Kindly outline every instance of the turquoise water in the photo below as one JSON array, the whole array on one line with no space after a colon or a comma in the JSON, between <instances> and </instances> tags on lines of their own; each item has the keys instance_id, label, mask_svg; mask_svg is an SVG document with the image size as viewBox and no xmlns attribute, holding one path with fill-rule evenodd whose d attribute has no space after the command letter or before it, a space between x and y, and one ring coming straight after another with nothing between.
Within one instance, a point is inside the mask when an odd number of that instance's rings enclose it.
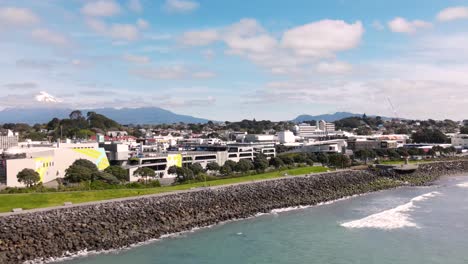
<instances>
[{"instance_id":1,"label":"turquoise water","mask_svg":"<svg viewBox=\"0 0 468 264\"><path fill-rule=\"evenodd\" d=\"M208 228L165 239L131 249L113 253L89 256L63 262L67 264L157 264L161 263L182 264L229 264L250 263L261 264L265 263L290 264L294 263L327 264L418 264L455 264L468 263L468 176L447 178L440 181L437 185L429 187L411 187L385 191L352 198L310 208L278 212Z\"/></svg>"}]
</instances>

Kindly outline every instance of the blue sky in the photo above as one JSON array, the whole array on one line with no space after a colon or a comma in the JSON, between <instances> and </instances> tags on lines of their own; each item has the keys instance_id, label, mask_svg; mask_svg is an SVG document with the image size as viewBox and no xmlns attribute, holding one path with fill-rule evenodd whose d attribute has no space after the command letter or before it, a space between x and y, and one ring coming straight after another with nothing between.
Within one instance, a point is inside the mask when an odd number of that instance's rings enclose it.
<instances>
[{"instance_id":1,"label":"blue sky","mask_svg":"<svg viewBox=\"0 0 468 264\"><path fill-rule=\"evenodd\" d=\"M392 101L398 116L411 118L464 119L468 96L468 1L421 1L332 0L322 1L291 0L287 1L255 0L248 1L180 0L0 0L0 65L2 73L0 107L64 107L81 108L158 106L175 112L218 120L239 120L245 118L280 120L291 119L300 114L318 114L345 111L391 116L395 115L387 99Z\"/></svg>"}]
</instances>

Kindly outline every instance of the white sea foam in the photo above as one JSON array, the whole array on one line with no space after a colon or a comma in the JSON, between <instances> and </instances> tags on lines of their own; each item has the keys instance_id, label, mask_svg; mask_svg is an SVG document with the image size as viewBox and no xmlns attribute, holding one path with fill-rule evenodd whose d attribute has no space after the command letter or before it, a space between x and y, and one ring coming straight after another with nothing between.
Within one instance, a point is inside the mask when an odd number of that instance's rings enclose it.
<instances>
[{"instance_id":1,"label":"white sea foam","mask_svg":"<svg viewBox=\"0 0 468 264\"><path fill-rule=\"evenodd\" d=\"M408 213L418 206L415 203L427 200L429 198L434 197L441 194L438 192L431 192L426 194L416 197L412 199L407 203L385 211L371 215L361 219L347 222L340 225L347 228L370 228L390 230L408 227L419 228L417 224L413 222L413 220Z\"/></svg>"},{"instance_id":2,"label":"white sea foam","mask_svg":"<svg viewBox=\"0 0 468 264\"><path fill-rule=\"evenodd\" d=\"M358 194L356 195L348 196L338 199L325 202L319 203L315 205L299 206L276 209L271 210L270 214L277 214L292 211L305 209L319 206L332 204L337 202L350 199L356 197L364 195L367 195L365 194Z\"/></svg>"},{"instance_id":3,"label":"white sea foam","mask_svg":"<svg viewBox=\"0 0 468 264\"><path fill-rule=\"evenodd\" d=\"M468 182L464 182L456 185L459 187L464 188L468 188Z\"/></svg>"}]
</instances>

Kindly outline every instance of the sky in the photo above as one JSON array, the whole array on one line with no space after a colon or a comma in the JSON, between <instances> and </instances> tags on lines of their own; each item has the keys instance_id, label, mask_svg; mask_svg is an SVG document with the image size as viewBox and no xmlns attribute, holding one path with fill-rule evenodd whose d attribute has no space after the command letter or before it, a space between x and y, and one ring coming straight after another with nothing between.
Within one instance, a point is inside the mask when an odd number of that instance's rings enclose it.
<instances>
[{"instance_id":1,"label":"sky","mask_svg":"<svg viewBox=\"0 0 468 264\"><path fill-rule=\"evenodd\" d=\"M248 0L0 0L0 109L12 107L68 107L77 109L111 107L145 107L156 106L176 112L214 120L234 120L249 119L290 120L301 114L322 114L343 111L395 117L467 120L468 90L468 0L315 0Z\"/></svg>"}]
</instances>

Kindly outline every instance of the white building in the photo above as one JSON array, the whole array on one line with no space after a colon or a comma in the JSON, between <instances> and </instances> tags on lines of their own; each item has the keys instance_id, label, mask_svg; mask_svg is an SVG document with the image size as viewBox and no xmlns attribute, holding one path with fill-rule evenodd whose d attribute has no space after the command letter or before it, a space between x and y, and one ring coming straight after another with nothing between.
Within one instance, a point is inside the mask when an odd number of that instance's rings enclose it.
<instances>
[{"instance_id":1,"label":"white building","mask_svg":"<svg viewBox=\"0 0 468 264\"><path fill-rule=\"evenodd\" d=\"M109 162L104 149L99 147L97 143L61 143L47 146L43 145L35 145L29 144L11 148L4 152L4 159L0 161L3 165L0 174L4 175L7 187L20 187L25 186L17 181L17 173L26 168L32 169L39 173L41 183L46 183L65 176L66 169L78 159L86 159L96 164L99 170L103 170L109 166Z\"/></svg>"},{"instance_id":2,"label":"white building","mask_svg":"<svg viewBox=\"0 0 468 264\"><path fill-rule=\"evenodd\" d=\"M15 133L10 130L5 130L7 131L0 131L0 153L1 151L1 150L6 149L13 147L18 146L18 133Z\"/></svg>"},{"instance_id":3,"label":"white building","mask_svg":"<svg viewBox=\"0 0 468 264\"><path fill-rule=\"evenodd\" d=\"M294 143L296 140L294 133L288 130L284 131L278 132L278 139L281 144Z\"/></svg>"},{"instance_id":4,"label":"white building","mask_svg":"<svg viewBox=\"0 0 468 264\"><path fill-rule=\"evenodd\" d=\"M249 143L274 143L276 142L276 138L275 135L263 134L246 134L242 142Z\"/></svg>"},{"instance_id":5,"label":"white building","mask_svg":"<svg viewBox=\"0 0 468 264\"><path fill-rule=\"evenodd\" d=\"M451 143L454 147L459 148L468 149L468 134L457 134L451 137Z\"/></svg>"},{"instance_id":6,"label":"white building","mask_svg":"<svg viewBox=\"0 0 468 264\"><path fill-rule=\"evenodd\" d=\"M326 137L327 135L326 131L323 131L317 128L317 126L314 126L304 123L296 126L295 127L295 131L297 136L304 138L309 138Z\"/></svg>"},{"instance_id":7,"label":"white building","mask_svg":"<svg viewBox=\"0 0 468 264\"><path fill-rule=\"evenodd\" d=\"M321 131L330 132L335 132L335 124L326 122L327 121L322 120L318 122L318 127Z\"/></svg>"}]
</instances>

